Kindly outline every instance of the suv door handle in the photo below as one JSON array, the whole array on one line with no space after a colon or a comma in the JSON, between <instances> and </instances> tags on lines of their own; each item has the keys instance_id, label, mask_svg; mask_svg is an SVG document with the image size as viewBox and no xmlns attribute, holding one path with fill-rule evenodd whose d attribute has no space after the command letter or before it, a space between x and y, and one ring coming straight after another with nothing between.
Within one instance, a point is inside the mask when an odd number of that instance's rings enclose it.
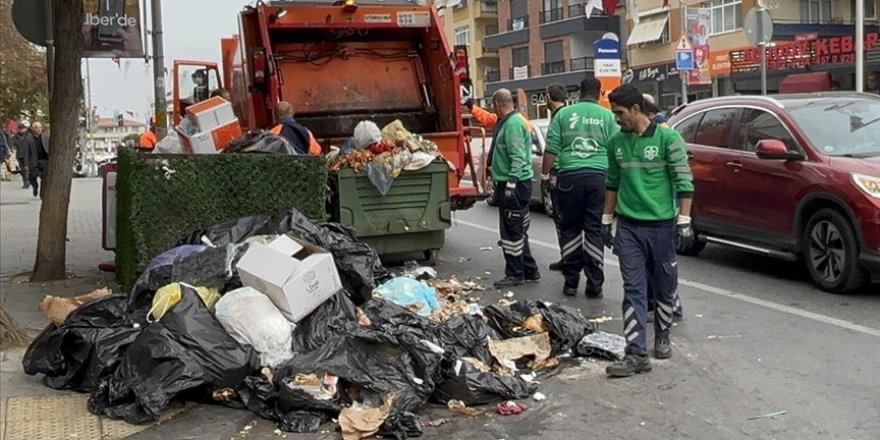
<instances>
[{"instance_id":1,"label":"suv door handle","mask_svg":"<svg viewBox=\"0 0 880 440\"><path fill-rule=\"evenodd\" d=\"M732 162L727 162L726 165L731 167L738 168L742 168L743 166L743 164L741 162L737 161L730 161Z\"/></svg>"}]
</instances>

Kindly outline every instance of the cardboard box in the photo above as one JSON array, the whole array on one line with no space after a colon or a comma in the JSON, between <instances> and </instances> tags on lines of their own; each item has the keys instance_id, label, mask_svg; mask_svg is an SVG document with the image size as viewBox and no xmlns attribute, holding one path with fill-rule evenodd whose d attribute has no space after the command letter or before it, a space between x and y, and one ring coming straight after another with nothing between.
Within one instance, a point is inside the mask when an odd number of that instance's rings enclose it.
<instances>
[{"instance_id":1,"label":"cardboard box","mask_svg":"<svg viewBox=\"0 0 880 440\"><path fill-rule=\"evenodd\" d=\"M237 120L231 104L227 101L220 97L214 97L187 107L186 112L194 124L198 127L200 132L207 132Z\"/></svg>"},{"instance_id":2,"label":"cardboard box","mask_svg":"<svg viewBox=\"0 0 880 440\"><path fill-rule=\"evenodd\" d=\"M191 136L187 136L183 131L176 129L181 145L183 151L188 154L217 154L227 147L230 141L238 137L242 134L241 128L237 120L206 132L201 132Z\"/></svg>"},{"instance_id":3,"label":"cardboard box","mask_svg":"<svg viewBox=\"0 0 880 440\"><path fill-rule=\"evenodd\" d=\"M253 288L267 295L287 319L293 322L299 322L343 287L331 254L325 250L308 242L282 235L267 245L253 242L236 266L243 285Z\"/></svg>"}]
</instances>

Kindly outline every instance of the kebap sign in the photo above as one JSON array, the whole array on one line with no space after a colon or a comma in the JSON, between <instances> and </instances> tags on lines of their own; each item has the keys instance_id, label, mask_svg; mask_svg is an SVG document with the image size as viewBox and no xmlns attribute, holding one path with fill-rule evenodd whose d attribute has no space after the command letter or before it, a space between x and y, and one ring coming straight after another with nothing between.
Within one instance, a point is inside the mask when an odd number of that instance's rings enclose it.
<instances>
[{"instance_id":1,"label":"kebap sign","mask_svg":"<svg viewBox=\"0 0 880 440\"><path fill-rule=\"evenodd\" d=\"M802 68L812 65L822 65L855 62L855 39L851 36L837 36L808 40L783 42L767 48L767 70L780 70ZM754 47L730 52L731 71L736 72L754 71L760 67L760 48ZM870 50L876 46L880 37L877 32L866 33L864 43L865 51Z\"/></svg>"},{"instance_id":2,"label":"kebap sign","mask_svg":"<svg viewBox=\"0 0 880 440\"><path fill-rule=\"evenodd\" d=\"M144 57L142 34L143 24L138 0L84 0L84 19L82 29L84 40L83 57L104 58L124 57L129 58Z\"/></svg>"}]
</instances>

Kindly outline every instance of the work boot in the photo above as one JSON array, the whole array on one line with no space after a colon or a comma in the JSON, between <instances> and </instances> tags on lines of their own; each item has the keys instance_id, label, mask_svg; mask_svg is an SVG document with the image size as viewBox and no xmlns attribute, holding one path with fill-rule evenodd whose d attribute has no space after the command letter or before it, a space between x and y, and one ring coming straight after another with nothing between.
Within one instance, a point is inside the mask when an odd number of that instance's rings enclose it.
<instances>
[{"instance_id":1,"label":"work boot","mask_svg":"<svg viewBox=\"0 0 880 440\"><path fill-rule=\"evenodd\" d=\"M670 340L668 336L664 338L655 338L654 347L654 357L657 359L669 359L671 356L671 349Z\"/></svg>"},{"instance_id":2,"label":"work boot","mask_svg":"<svg viewBox=\"0 0 880 440\"><path fill-rule=\"evenodd\" d=\"M564 286L563 290L563 294L568 297L576 297L578 292L578 291L577 287L574 287Z\"/></svg>"},{"instance_id":3,"label":"work boot","mask_svg":"<svg viewBox=\"0 0 880 440\"><path fill-rule=\"evenodd\" d=\"M629 377L636 374L650 372L653 367L647 355L626 354L623 360L615 363L606 368L606 374L611 377Z\"/></svg>"},{"instance_id":4,"label":"work boot","mask_svg":"<svg viewBox=\"0 0 880 440\"><path fill-rule=\"evenodd\" d=\"M561 271L562 261L556 261L558 262L554 262L549 265L549 270L554 271Z\"/></svg>"},{"instance_id":5,"label":"work boot","mask_svg":"<svg viewBox=\"0 0 880 440\"><path fill-rule=\"evenodd\" d=\"M39 195L39 188L37 185L33 185L32 187L33 191L33 195L34 197L38 197Z\"/></svg>"},{"instance_id":6,"label":"work boot","mask_svg":"<svg viewBox=\"0 0 880 440\"><path fill-rule=\"evenodd\" d=\"M601 288L597 289L593 289L587 288L585 290L585 294L588 299L602 299L603 297L603 291Z\"/></svg>"},{"instance_id":7,"label":"work boot","mask_svg":"<svg viewBox=\"0 0 880 440\"><path fill-rule=\"evenodd\" d=\"M528 283L533 283L538 282L542 278L540 272L537 271L532 274L528 275L525 276L524 281Z\"/></svg>"},{"instance_id":8,"label":"work boot","mask_svg":"<svg viewBox=\"0 0 880 440\"><path fill-rule=\"evenodd\" d=\"M524 278L513 277L507 276L501 280L494 282L494 289L503 289L518 286L524 284Z\"/></svg>"}]
</instances>

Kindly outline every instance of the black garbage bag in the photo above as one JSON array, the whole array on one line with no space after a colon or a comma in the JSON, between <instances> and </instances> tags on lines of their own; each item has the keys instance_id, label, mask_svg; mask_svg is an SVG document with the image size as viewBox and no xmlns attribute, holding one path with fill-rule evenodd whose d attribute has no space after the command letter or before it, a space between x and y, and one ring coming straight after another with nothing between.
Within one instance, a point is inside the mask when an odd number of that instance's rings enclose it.
<instances>
[{"instance_id":1,"label":"black garbage bag","mask_svg":"<svg viewBox=\"0 0 880 440\"><path fill-rule=\"evenodd\" d=\"M357 319L354 305L345 292L341 291L320 305L306 317L298 323L292 333L292 346L294 352L306 352L317 349L327 341L345 334L347 328L356 323Z\"/></svg>"},{"instance_id":2,"label":"black garbage bag","mask_svg":"<svg viewBox=\"0 0 880 440\"><path fill-rule=\"evenodd\" d=\"M329 420L326 414L320 412L310 411L293 411L284 415L282 420L276 424L283 431L295 433L314 433L318 432L320 425Z\"/></svg>"},{"instance_id":3,"label":"black garbage bag","mask_svg":"<svg viewBox=\"0 0 880 440\"><path fill-rule=\"evenodd\" d=\"M585 336L578 344L576 348L576 354L583 356L596 356L611 360L623 360L625 353L625 349L627 344L626 339L622 336L608 333L600 331L596 331Z\"/></svg>"},{"instance_id":4,"label":"black garbage bag","mask_svg":"<svg viewBox=\"0 0 880 440\"><path fill-rule=\"evenodd\" d=\"M518 301L508 307L493 305L486 307L483 311L491 326L505 338L510 338L528 336L534 333L522 327L522 323L529 317L540 312L550 336L553 355L560 355L573 349L584 336L596 330L597 325L588 321L576 310L570 307L554 303L530 301Z\"/></svg>"},{"instance_id":5,"label":"black garbage bag","mask_svg":"<svg viewBox=\"0 0 880 440\"><path fill-rule=\"evenodd\" d=\"M160 320L145 327L142 332L127 349L118 368L113 375L102 381L89 400L89 411L116 419L124 419L130 423L143 423L157 420L171 399L180 393L187 392L192 395L204 394L208 400L212 391L224 388L234 388L258 367L257 354L249 347L243 347L228 334L205 306L194 289L184 286L181 301L166 313Z\"/></svg>"},{"instance_id":6,"label":"black garbage bag","mask_svg":"<svg viewBox=\"0 0 880 440\"><path fill-rule=\"evenodd\" d=\"M341 408L336 399L330 400L323 400L316 398L301 390L289 387L289 378L282 379L281 384L277 387L262 376L249 376L236 388L236 392L244 407L265 419L275 421L278 427L283 430L289 432L307 433L316 432L319 426L333 416L337 415ZM307 411L301 409L285 410L292 407L299 408L311 408Z\"/></svg>"},{"instance_id":7,"label":"black garbage bag","mask_svg":"<svg viewBox=\"0 0 880 440\"><path fill-rule=\"evenodd\" d=\"M222 154L255 153L285 155L295 155L296 153L292 145L281 137L265 130L253 130L232 140L222 152Z\"/></svg>"},{"instance_id":8,"label":"black garbage bag","mask_svg":"<svg viewBox=\"0 0 880 440\"><path fill-rule=\"evenodd\" d=\"M283 413L277 409L278 395L277 390L274 384L263 377L259 376L247 376L235 389L237 395L245 408L265 419L275 421L280 420Z\"/></svg>"},{"instance_id":9,"label":"black garbage bag","mask_svg":"<svg viewBox=\"0 0 880 440\"><path fill-rule=\"evenodd\" d=\"M452 360L452 364L443 369L449 374L436 388L431 398L438 403L445 404L452 400L460 400L470 407L508 400L522 399L527 398L537 391L537 385L526 381L518 377L503 376L493 372L481 372L463 360Z\"/></svg>"},{"instance_id":10,"label":"black garbage bag","mask_svg":"<svg viewBox=\"0 0 880 440\"><path fill-rule=\"evenodd\" d=\"M89 391L97 387L101 380L115 371L125 351L135 340L143 329L140 323L134 322L126 318L127 298L126 294L114 294L86 304L73 311L62 325L58 326L51 324L30 344L22 360L24 372L29 375L44 374L43 383L47 386L56 389L68 389L78 391ZM146 310L142 310L139 316L146 316Z\"/></svg>"},{"instance_id":11,"label":"black garbage bag","mask_svg":"<svg viewBox=\"0 0 880 440\"><path fill-rule=\"evenodd\" d=\"M337 223L313 222L294 208L281 215L272 217L264 215L247 216L195 231L178 244L199 244L204 236L217 246L242 242L249 237L257 235L276 235L290 233L294 236L303 239L327 250L332 254L344 287L357 306L369 300L375 286L389 276L376 251L366 244L359 241L351 229Z\"/></svg>"},{"instance_id":12,"label":"black garbage bag","mask_svg":"<svg viewBox=\"0 0 880 440\"><path fill-rule=\"evenodd\" d=\"M423 427L417 415L410 412L402 412L404 413L391 414L381 426L377 434L380 438L399 440L404 440L421 437L423 433Z\"/></svg>"},{"instance_id":13,"label":"black garbage bag","mask_svg":"<svg viewBox=\"0 0 880 440\"><path fill-rule=\"evenodd\" d=\"M493 358L488 347L488 339L497 340L501 339L497 332L482 319L475 316L458 315L451 318L438 327L437 333L442 345L454 358L471 357L479 360L487 365L491 365Z\"/></svg>"}]
</instances>

